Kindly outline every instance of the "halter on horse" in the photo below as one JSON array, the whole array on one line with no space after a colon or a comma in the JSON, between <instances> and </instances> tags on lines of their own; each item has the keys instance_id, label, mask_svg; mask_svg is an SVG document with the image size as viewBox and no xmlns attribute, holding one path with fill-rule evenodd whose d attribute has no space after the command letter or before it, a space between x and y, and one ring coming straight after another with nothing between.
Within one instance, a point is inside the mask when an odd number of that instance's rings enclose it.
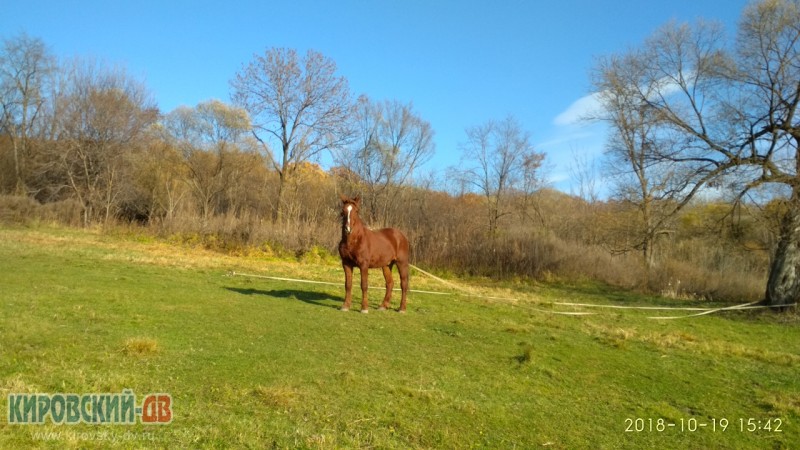
<instances>
[{"instance_id":1,"label":"halter on horse","mask_svg":"<svg viewBox=\"0 0 800 450\"><path fill-rule=\"evenodd\" d=\"M360 272L362 296L361 313L368 313L368 268L381 268L386 282L386 292L379 310L384 310L390 307L393 286L392 267L396 264L400 275L402 296L398 312L405 312L409 285L409 244L407 238L396 228L387 228L375 231L369 229L364 225L359 216L360 200L358 196L352 199L342 196L342 238L339 245L339 251L345 273L345 300L341 309L345 311L349 310L352 302L352 290L353 268L358 267Z\"/></svg>"}]
</instances>

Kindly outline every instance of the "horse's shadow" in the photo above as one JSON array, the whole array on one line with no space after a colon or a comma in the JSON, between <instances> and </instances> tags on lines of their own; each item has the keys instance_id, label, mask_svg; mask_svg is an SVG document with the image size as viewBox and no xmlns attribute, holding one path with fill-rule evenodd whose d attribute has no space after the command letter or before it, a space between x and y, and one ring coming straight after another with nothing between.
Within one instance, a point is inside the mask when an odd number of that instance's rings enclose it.
<instances>
[{"instance_id":1,"label":"horse's shadow","mask_svg":"<svg viewBox=\"0 0 800 450\"><path fill-rule=\"evenodd\" d=\"M267 296L288 299L295 299L313 305L337 309L341 306L342 298L323 293L311 291L306 291L290 289L272 290L266 290L250 288L232 287L226 287L224 289L244 295L252 295ZM335 304L331 304L330 301L335 301Z\"/></svg>"}]
</instances>

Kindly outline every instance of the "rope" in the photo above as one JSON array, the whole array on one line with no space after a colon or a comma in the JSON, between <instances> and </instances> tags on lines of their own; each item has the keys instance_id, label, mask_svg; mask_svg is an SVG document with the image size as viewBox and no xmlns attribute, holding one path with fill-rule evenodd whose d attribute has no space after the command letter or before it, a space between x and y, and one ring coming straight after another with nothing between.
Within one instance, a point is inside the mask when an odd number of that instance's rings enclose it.
<instances>
[{"instance_id":1,"label":"rope","mask_svg":"<svg viewBox=\"0 0 800 450\"><path fill-rule=\"evenodd\" d=\"M475 292L473 289L461 286L448 281L434 275L412 264L409 264L411 267L427 276L436 280L459 291L463 292L470 296L487 299L517 301L517 299L511 298L486 296ZM588 312L581 312L551 311L535 308L531 308L532 310L543 313L562 315L578 316L593 315L596 313Z\"/></svg>"},{"instance_id":2,"label":"rope","mask_svg":"<svg viewBox=\"0 0 800 450\"><path fill-rule=\"evenodd\" d=\"M648 317L649 319L658 320L669 320L695 317L715 313L721 311L741 310L760 309L770 308L793 307L797 305L796 303L785 305L754 305L759 302L752 302L744 304L727 307L712 309L700 313L678 316L662 316Z\"/></svg>"},{"instance_id":3,"label":"rope","mask_svg":"<svg viewBox=\"0 0 800 450\"><path fill-rule=\"evenodd\" d=\"M409 264L412 268L438 281L459 291L466 293L467 295L479 298L495 300L504 300L517 302L518 300L514 298L500 297L488 296L476 293L473 289L461 286L445 280L430 273L412 264ZM536 308L531 308L532 310L543 313L561 315L577 316L594 315L596 314L592 312L582 312L576 311L572 312L564 311L556 311L544 310Z\"/></svg>"},{"instance_id":4,"label":"rope","mask_svg":"<svg viewBox=\"0 0 800 450\"><path fill-rule=\"evenodd\" d=\"M709 311L715 308L686 307L669 307L647 306L632 306L614 305L592 304L579 303L561 302L555 302L553 304L570 306L589 307L603 308L620 309L652 310L661 310L684 311Z\"/></svg>"},{"instance_id":5,"label":"rope","mask_svg":"<svg viewBox=\"0 0 800 450\"><path fill-rule=\"evenodd\" d=\"M552 302L553 305L589 308L600 308L634 310L698 311L697 313L678 316L652 316L647 318L654 320L670 320L703 316L723 311L792 307L797 307L797 303L785 305L758 305L754 302L731 306L718 308L680 307L638 306L609 305L565 302ZM518 302L516 298L485 296L470 288L453 283L436 276L412 264L408 265L423 274L469 296L486 299L513 301ZM341 283L270 276L235 272L231 271L225 276L240 276L289 282L341 286ZM532 310L543 313L574 316L596 315L592 312L570 311L552 311L532 308ZM409 292L433 295L451 295L453 293L411 289ZM402 291L396 288L392 291Z\"/></svg>"},{"instance_id":6,"label":"rope","mask_svg":"<svg viewBox=\"0 0 800 450\"><path fill-rule=\"evenodd\" d=\"M701 316L711 314L722 311L758 309L788 307L795 307L797 303L776 306L772 305L755 305L759 302L753 302L726 307L716 308L686 307L635 306L611 305L565 302L553 302L552 305L592 308L602 308L632 310L655 310L678 311L701 311L697 313L679 316L652 316L647 318L654 320L669 320ZM492 297L474 293L474 291L460 286L442 279L421 269L418 267L410 264L410 266L422 273L434 279L455 289L480 298L517 301L517 299L500 297ZM596 313L586 312L565 312L544 310L533 308L533 310L544 313L579 316L586 315L593 315Z\"/></svg>"},{"instance_id":7,"label":"rope","mask_svg":"<svg viewBox=\"0 0 800 450\"><path fill-rule=\"evenodd\" d=\"M430 273L425 271L422 269L414 265L409 263L409 266L425 275L455 289L456 290L467 291L467 290L453 283L449 282Z\"/></svg>"}]
</instances>

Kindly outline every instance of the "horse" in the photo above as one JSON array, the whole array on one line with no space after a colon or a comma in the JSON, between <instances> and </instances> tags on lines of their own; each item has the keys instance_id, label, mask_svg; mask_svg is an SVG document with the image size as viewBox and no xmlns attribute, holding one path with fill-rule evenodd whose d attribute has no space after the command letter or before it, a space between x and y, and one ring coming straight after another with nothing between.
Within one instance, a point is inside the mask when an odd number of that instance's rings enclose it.
<instances>
[{"instance_id":1,"label":"horse","mask_svg":"<svg viewBox=\"0 0 800 450\"><path fill-rule=\"evenodd\" d=\"M379 310L389 309L394 284L392 276L392 267L397 264L401 282L401 300L398 312L405 313L409 286L409 242L402 232L394 228L386 228L375 231L366 227L359 216L361 200L359 195L352 199L342 196L342 213L342 235L339 250L345 274L345 298L341 311L347 311L351 308L352 296L353 268L358 267L360 272L362 296L361 313L368 313L368 269L373 268L381 268L386 282L386 292Z\"/></svg>"}]
</instances>

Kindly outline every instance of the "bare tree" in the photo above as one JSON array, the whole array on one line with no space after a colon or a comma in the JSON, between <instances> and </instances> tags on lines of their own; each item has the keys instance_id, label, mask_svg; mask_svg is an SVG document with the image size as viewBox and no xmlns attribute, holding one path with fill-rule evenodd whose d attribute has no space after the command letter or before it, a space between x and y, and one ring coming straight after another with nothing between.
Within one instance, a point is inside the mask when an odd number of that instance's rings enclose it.
<instances>
[{"instance_id":1,"label":"bare tree","mask_svg":"<svg viewBox=\"0 0 800 450\"><path fill-rule=\"evenodd\" d=\"M378 140L383 116L379 106L362 94L353 105L351 117L353 136L351 143L338 149L334 153L334 160L338 165L335 170L338 177L343 184L340 188L346 191L359 192L365 188L369 191L364 201L364 207L368 222L374 221L374 210L371 206L371 200L374 194L368 187L377 183L384 171L379 156L379 152L374 151L375 144Z\"/></svg>"},{"instance_id":2,"label":"bare tree","mask_svg":"<svg viewBox=\"0 0 800 450\"><path fill-rule=\"evenodd\" d=\"M594 159L590 160L586 154L582 154L575 150L572 151L572 161L569 167L570 178L577 184L577 193L573 187L570 188L570 193L579 197L589 204L595 204L599 199L599 195L597 179L597 164Z\"/></svg>"},{"instance_id":3,"label":"bare tree","mask_svg":"<svg viewBox=\"0 0 800 450\"><path fill-rule=\"evenodd\" d=\"M670 222L685 204L679 201L693 178L684 176L669 161L652 158L653 153L663 153L674 146L669 134L661 130L659 117L639 96L645 87L630 80L641 80L645 69L640 60L626 56L613 56L600 59L594 73L594 84L603 105L603 112L598 118L609 123L611 132L606 148L605 172L612 183L612 198L633 206L638 213L632 222L629 217L617 222L618 231L610 235L623 237L605 242L613 253L623 253L633 250L640 250L646 276L655 267L656 243L659 236L670 233ZM649 87L660 88L660 83ZM648 96L653 93L644 92Z\"/></svg>"},{"instance_id":4,"label":"bare tree","mask_svg":"<svg viewBox=\"0 0 800 450\"><path fill-rule=\"evenodd\" d=\"M800 298L800 154L800 124L797 113L800 102L800 3L796 0L764 0L750 5L744 11L735 45L729 46L719 27L702 23L692 26L672 23L659 30L640 48L632 51L626 56L643 69L635 77L622 81L634 89L636 104L649 109L648 114L658 120L657 135L670 136L670 146L655 145L648 148L648 159L673 165L689 183L679 184L677 190L681 192L680 205L687 203L705 186L722 178L739 180L739 198L752 189L766 185L782 185L787 198L780 236L771 261L765 297L768 304L778 306L794 303Z\"/></svg>"},{"instance_id":5,"label":"bare tree","mask_svg":"<svg viewBox=\"0 0 800 450\"><path fill-rule=\"evenodd\" d=\"M371 223L380 222L385 224L388 220L389 206L396 199L401 187L409 183L415 170L431 158L434 152L433 131L430 123L421 118L413 109L413 105L394 101L373 102L363 95L358 101L353 115L355 123L354 128L356 138L353 145L341 149L336 155L337 162L348 169L368 193L368 217Z\"/></svg>"},{"instance_id":6,"label":"bare tree","mask_svg":"<svg viewBox=\"0 0 800 450\"><path fill-rule=\"evenodd\" d=\"M189 189L185 181L189 177L184 157L176 147L156 133L152 133L157 135L149 139L148 145L136 155L135 167L132 180L138 201L133 205L129 205L135 214L146 218L149 223L153 223L160 218L169 224L173 221L187 194Z\"/></svg>"},{"instance_id":7,"label":"bare tree","mask_svg":"<svg viewBox=\"0 0 800 450\"><path fill-rule=\"evenodd\" d=\"M233 102L247 111L251 117L254 135L262 145L279 177L279 185L274 220L280 220L284 210L284 187L300 163L307 161L324 151L334 149L346 143L350 136L347 117L350 110L351 97L346 79L336 75L336 65L332 60L315 51L308 51L302 60L293 49L271 48L262 55L256 55L253 60L239 72L231 82Z\"/></svg>"},{"instance_id":8,"label":"bare tree","mask_svg":"<svg viewBox=\"0 0 800 450\"><path fill-rule=\"evenodd\" d=\"M168 114L164 121L169 139L183 154L188 174L187 181L197 201L202 219L207 220L222 203L224 196L238 180L247 167L243 166L237 152L241 147L248 148L246 136L250 129L249 117L243 109L232 107L217 100L212 100L198 104L195 108L180 107Z\"/></svg>"},{"instance_id":9,"label":"bare tree","mask_svg":"<svg viewBox=\"0 0 800 450\"><path fill-rule=\"evenodd\" d=\"M115 213L115 208L119 205L130 150L138 144L137 140L149 126L155 122L158 113L143 84L131 78L123 71L110 69L95 63L76 60L69 66L67 88L58 98L57 137L61 145L60 164L68 187L83 206L84 225L88 225L94 218L99 217L106 221Z\"/></svg>"},{"instance_id":10,"label":"bare tree","mask_svg":"<svg viewBox=\"0 0 800 450\"><path fill-rule=\"evenodd\" d=\"M31 156L31 140L44 115L46 104L49 100L46 94L48 85L57 65L42 40L23 34L14 38L5 40L0 51L0 129L10 138L13 156L14 180L14 193L19 194L27 194L27 165Z\"/></svg>"},{"instance_id":11,"label":"bare tree","mask_svg":"<svg viewBox=\"0 0 800 450\"><path fill-rule=\"evenodd\" d=\"M465 167L464 178L484 196L487 210L487 228L490 238L496 236L500 219L511 212L507 207L513 194L535 189L539 185L536 181L541 179L539 172L545 155L534 150L529 133L525 131L514 117L510 116L500 122L492 121L466 129L467 141L461 145Z\"/></svg>"}]
</instances>

